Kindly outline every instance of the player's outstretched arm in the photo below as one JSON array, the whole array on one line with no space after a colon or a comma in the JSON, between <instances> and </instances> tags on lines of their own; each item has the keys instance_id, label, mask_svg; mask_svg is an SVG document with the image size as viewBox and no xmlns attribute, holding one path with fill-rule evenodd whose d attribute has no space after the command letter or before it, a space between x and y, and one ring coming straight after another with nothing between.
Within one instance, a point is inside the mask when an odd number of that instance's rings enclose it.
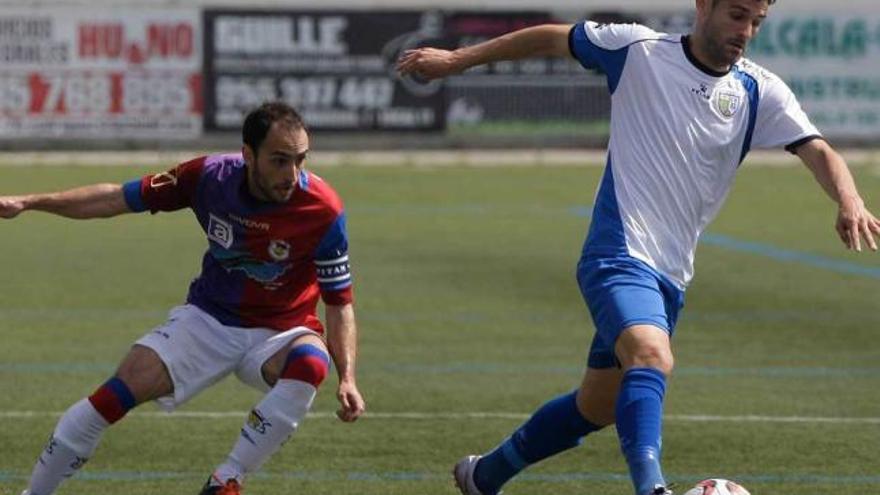
<instances>
[{"instance_id":1,"label":"player's outstretched arm","mask_svg":"<svg viewBox=\"0 0 880 495\"><path fill-rule=\"evenodd\" d=\"M43 211L70 218L80 219L101 218L111 217L131 211L125 200L122 185L105 183L86 186L60 192L12 196L0 196L0 218L12 219L24 211L31 210Z\"/></svg>"},{"instance_id":2,"label":"player's outstretched arm","mask_svg":"<svg viewBox=\"0 0 880 495\"><path fill-rule=\"evenodd\" d=\"M435 79L462 72L471 67L496 61L507 60L515 60L533 57L566 56L570 55L568 41L571 25L544 24L508 33L479 44L450 51L429 47L407 50L398 61L397 68L401 74L412 74L428 79Z\"/></svg>"},{"instance_id":3,"label":"player's outstretched arm","mask_svg":"<svg viewBox=\"0 0 880 495\"><path fill-rule=\"evenodd\" d=\"M357 388L355 376L355 369L357 350L357 331L352 303L343 305L326 305L327 337L328 347L338 373L339 381L337 392L337 398L341 404L341 408L336 414L342 421L349 422L355 421L365 411L365 402Z\"/></svg>"},{"instance_id":4,"label":"player's outstretched arm","mask_svg":"<svg viewBox=\"0 0 880 495\"><path fill-rule=\"evenodd\" d=\"M880 235L880 221L866 208L844 159L825 140L815 139L796 148L797 155L812 172L816 179L826 192L838 205L838 213L835 227L842 242L849 248L860 252L863 239L874 252L878 249L875 236Z\"/></svg>"}]
</instances>

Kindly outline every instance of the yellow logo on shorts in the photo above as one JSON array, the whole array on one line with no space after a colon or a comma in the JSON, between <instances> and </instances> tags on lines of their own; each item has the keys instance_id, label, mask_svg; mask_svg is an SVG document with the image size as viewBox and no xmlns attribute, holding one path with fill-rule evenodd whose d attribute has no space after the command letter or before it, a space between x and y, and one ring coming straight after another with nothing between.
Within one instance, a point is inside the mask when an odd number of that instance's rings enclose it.
<instances>
[{"instance_id":1,"label":"yellow logo on shorts","mask_svg":"<svg viewBox=\"0 0 880 495\"><path fill-rule=\"evenodd\" d=\"M254 409L250 412L247 422L248 426L255 431L261 434L265 434L268 428L272 426L270 422L269 422L262 416L258 410Z\"/></svg>"}]
</instances>

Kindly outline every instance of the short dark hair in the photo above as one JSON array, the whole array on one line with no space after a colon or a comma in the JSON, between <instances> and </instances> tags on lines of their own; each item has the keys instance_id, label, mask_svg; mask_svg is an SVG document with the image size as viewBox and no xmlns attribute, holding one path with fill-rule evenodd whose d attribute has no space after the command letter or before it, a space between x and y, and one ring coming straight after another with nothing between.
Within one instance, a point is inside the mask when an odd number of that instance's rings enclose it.
<instances>
[{"instance_id":1,"label":"short dark hair","mask_svg":"<svg viewBox=\"0 0 880 495\"><path fill-rule=\"evenodd\" d=\"M243 124L242 133L243 143L249 146L255 155L275 122L282 122L287 125L293 130L305 129L305 124L300 114L291 106L283 102L276 101L265 103L250 112L246 117Z\"/></svg>"}]
</instances>

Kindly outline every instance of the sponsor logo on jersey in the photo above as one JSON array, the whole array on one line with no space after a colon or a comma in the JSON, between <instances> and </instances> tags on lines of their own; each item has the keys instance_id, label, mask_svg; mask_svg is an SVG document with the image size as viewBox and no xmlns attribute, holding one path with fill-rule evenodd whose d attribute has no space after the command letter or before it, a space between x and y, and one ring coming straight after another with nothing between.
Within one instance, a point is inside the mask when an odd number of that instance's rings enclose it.
<instances>
[{"instance_id":1,"label":"sponsor logo on jersey","mask_svg":"<svg viewBox=\"0 0 880 495\"><path fill-rule=\"evenodd\" d=\"M347 261L336 265L328 266L316 266L316 273L319 280L324 279L328 281L333 278L348 275L350 272L350 267Z\"/></svg>"},{"instance_id":2,"label":"sponsor logo on jersey","mask_svg":"<svg viewBox=\"0 0 880 495\"><path fill-rule=\"evenodd\" d=\"M290 244L282 240L272 240L269 245L268 250L270 257L276 261L282 261L288 259L290 254Z\"/></svg>"},{"instance_id":3,"label":"sponsor logo on jersey","mask_svg":"<svg viewBox=\"0 0 880 495\"><path fill-rule=\"evenodd\" d=\"M212 240L224 248L229 249L233 243L233 229L231 224L223 220L212 214L209 214L209 222L207 230L207 235L210 240Z\"/></svg>"},{"instance_id":4,"label":"sponsor logo on jersey","mask_svg":"<svg viewBox=\"0 0 880 495\"><path fill-rule=\"evenodd\" d=\"M707 85L703 83L699 83L699 88L693 88L695 87L689 88L691 92L701 98L707 101L711 99L711 96Z\"/></svg>"},{"instance_id":5,"label":"sponsor logo on jersey","mask_svg":"<svg viewBox=\"0 0 880 495\"><path fill-rule=\"evenodd\" d=\"M248 228L269 232L270 228L270 224L267 222L260 222L250 219L245 218L234 214L229 214L230 219L231 219L237 223Z\"/></svg>"},{"instance_id":6,"label":"sponsor logo on jersey","mask_svg":"<svg viewBox=\"0 0 880 495\"><path fill-rule=\"evenodd\" d=\"M249 278L261 284L266 290L274 290L283 285L282 276L292 268L292 263L270 262L259 258L248 252L223 249L213 244L210 247L210 252L214 259L224 268L230 272L237 270L244 272Z\"/></svg>"}]
</instances>

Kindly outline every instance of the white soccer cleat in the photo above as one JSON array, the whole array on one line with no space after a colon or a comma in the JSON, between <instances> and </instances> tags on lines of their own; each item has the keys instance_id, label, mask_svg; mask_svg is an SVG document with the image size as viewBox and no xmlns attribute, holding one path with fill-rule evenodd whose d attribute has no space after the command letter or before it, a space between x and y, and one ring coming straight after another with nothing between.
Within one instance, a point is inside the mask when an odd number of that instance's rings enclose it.
<instances>
[{"instance_id":1,"label":"white soccer cleat","mask_svg":"<svg viewBox=\"0 0 880 495\"><path fill-rule=\"evenodd\" d=\"M468 455L460 460L455 466L453 470L453 475L456 486L463 495L485 495L477 487L473 479L474 471L478 462L482 456L480 455ZM497 495L502 495L499 491Z\"/></svg>"}]
</instances>

